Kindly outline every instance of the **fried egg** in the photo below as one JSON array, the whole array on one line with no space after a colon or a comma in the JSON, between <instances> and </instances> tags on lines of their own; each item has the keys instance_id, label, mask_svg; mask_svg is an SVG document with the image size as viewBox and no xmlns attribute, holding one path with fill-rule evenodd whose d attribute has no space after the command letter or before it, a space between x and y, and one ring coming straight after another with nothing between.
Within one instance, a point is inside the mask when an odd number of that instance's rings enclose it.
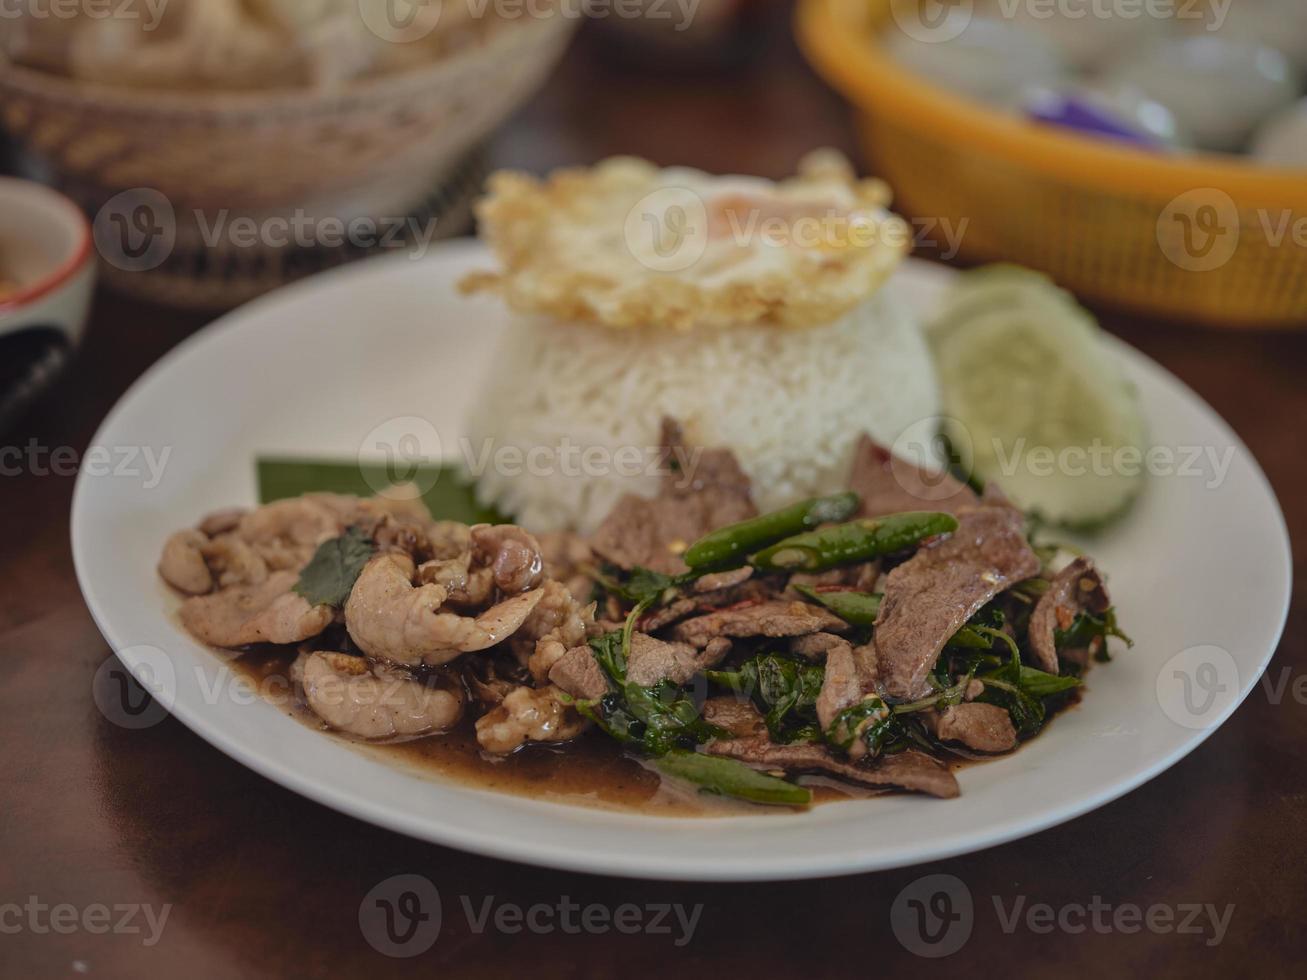
<instances>
[{"instance_id":1,"label":"fried egg","mask_svg":"<svg viewBox=\"0 0 1307 980\"><path fill-rule=\"evenodd\" d=\"M883 283L912 245L908 223L888 211L889 189L880 181L855 179L845 158L824 150L804 158L797 176L780 182L745 176L716 176L688 168L661 169L643 160L615 157L591 168L562 170L543 180L516 173L495 174L478 212L483 234L502 264L501 271L468 277L465 290L497 289L516 310L617 327L710 328L752 323L802 327L828 322L862 302Z\"/></svg>"}]
</instances>

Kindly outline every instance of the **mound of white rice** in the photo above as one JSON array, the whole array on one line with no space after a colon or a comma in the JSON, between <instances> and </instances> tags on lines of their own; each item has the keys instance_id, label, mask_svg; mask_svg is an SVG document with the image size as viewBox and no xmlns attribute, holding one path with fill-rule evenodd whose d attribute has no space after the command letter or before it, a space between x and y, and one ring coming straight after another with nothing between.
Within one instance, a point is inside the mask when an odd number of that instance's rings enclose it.
<instances>
[{"instance_id":1,"label":"mound of white rice","mask_svg":"<svg viewBox=\"0 0 1307 980\"><path fill-rule=\"evenodd\" d=\"M754 499L764 512L806 497L845 489L855 440L864 431L889 446L912 424L939 414L939 395L932 362L916 322L896 296L892 282L854 310L828 326L784 330L765 324L706 331L620 330L525 316L517 318L495 363L494 379L467 424L480 464L476 476L478 497L529 528L592 531L624 492L653 496L658 489L657 461L661 418L669 415L681 421L690 445L730 447L753 482Z\"/></svg>"}]
</instances>

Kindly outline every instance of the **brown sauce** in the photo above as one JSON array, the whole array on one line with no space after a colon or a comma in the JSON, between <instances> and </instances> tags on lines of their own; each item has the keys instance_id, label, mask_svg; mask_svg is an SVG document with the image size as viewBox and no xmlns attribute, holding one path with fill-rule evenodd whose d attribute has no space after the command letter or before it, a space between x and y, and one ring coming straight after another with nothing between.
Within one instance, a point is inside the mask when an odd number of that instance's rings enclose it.
<instances>
[{"instance_id":1,"label":"brown sauce","mask_svg":"<svg viewBox=\"0 0 1307 980\"><path fill-rule=\"evenodd\" d=\"M310 711L287 695L295 689L287 673L294 655L271 649L255 650L225 661L269 700L301 722L386 763L426 777L450 780L473 788L569 804L663 816L712 816L795 812L791 808L754 805L696 792L674 780L665 780L644 761L624 751L619 743L594 731L562 746L531 745L505 758L488 756L477 744L471 715L449 732L396 743L385 744L365 743L329 731ZM874 794L819 778L803 780L813 793L813 804L861 798Z\"/></svg>"}]
</instances>

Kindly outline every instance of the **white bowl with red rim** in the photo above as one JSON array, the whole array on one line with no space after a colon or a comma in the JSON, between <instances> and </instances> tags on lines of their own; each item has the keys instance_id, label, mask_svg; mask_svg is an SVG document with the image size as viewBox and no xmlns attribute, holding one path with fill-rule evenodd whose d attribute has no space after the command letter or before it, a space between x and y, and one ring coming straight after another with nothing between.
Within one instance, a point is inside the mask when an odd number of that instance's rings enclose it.
<instances>
[{"instance_id":1,"label":"white bowl with red rim","mask_svg":"<svg viewBox=\"0 0 1307 980\"><path fill-rule=\"evenodd\" d=\"M96 266L91 227L85 215L70 199L40 184L15 178L0 177L0 423L52 379L80 340L86 322L96 275Z\"/></svg>"}]
</instances>

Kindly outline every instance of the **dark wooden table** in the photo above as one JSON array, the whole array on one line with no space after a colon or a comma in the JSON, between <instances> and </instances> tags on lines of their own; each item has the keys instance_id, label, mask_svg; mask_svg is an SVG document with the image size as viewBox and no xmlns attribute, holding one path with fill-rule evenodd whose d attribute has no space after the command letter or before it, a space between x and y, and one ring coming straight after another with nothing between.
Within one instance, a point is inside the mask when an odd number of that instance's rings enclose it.
<instances>
[{"instance_id":1,"label":"dark wooden table","mask_svg":"<svg viewBox=\"0 0 1307 980\"><path fill-rule=\"evenodd\" d=\"M943 965L976 962L986 975L1281 976L1300 973L1307 950L1307 705L1292 692L1307 670L1307 591L1297 586L1287 634L1266 681L1219 731L1174 768L1114 804L1024 841L928 866L831 880L757 885L650 883L535 869L462 854L375 829L300 798L241 767L172 720L135 732L106 721L92 700L92 677L110 653L84 607L71 570L67 520L74 478L30 472L0 478L0 663L0 974L7 976L429 976L878 975L925 965L890 928L895 897L924 874L955 875L973 896L974 924L969 943ZM586 37L551 83L491 143L492 162L541 169L622 152L713 169L782 175L812 145L852 146L844 108L804 69L782 32L766 62L727 77L657 77L614 69ZM1307 550L1306 336L1212 333L1111 319L1110 327L1192 385L1245 439L1277 487L1298 552ZM204 320L100 294L84 349L72 370L2 441L7 445L86 448L99 421L138 374ZM703 905L693 936L678 947L679 933L476 931L458 897L481 906L665 904ZM359 927L359 905L375 885L404 872L428 877L444 898L443 930L432 947L414 961L380 955ZM1191 906L1233 907L1222 933L1201 913L1183 930ZM1062 912L1068 928L1032 922L1025 912L1042 903ZM166 919L156 938L142 909L125 922L115 906L146 906ZM1131 928L1130 910L1154 907L1154 928ZM1287 676L1289 689L1278 701L1267 693ZM1006 918L1024 901L1020 922L1009 930Z\"/></svg>"}]
</instances>

